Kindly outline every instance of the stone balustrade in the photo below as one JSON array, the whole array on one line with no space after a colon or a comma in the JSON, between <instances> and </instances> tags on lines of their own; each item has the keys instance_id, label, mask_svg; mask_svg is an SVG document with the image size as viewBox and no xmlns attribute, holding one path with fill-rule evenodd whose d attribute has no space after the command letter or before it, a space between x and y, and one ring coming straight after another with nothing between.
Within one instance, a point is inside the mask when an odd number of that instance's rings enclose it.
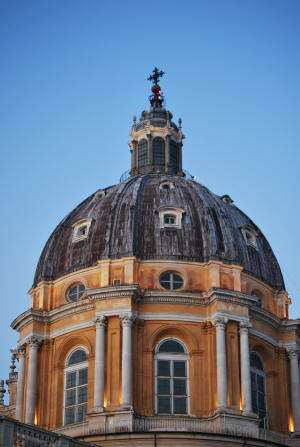
<instances>
[{"instance_id":1,"label":"stone balustrade","mask_svg":"<svg viewBox=\"0 0 300 447\"><path fill-rule=\"evenodd\" d=\"M0 446L19 447L93 447L97 447L92 444L76 440L70 437L62 435L33 426L21 423L5 416L0 416Z\"/></svg>"}]
</instances>

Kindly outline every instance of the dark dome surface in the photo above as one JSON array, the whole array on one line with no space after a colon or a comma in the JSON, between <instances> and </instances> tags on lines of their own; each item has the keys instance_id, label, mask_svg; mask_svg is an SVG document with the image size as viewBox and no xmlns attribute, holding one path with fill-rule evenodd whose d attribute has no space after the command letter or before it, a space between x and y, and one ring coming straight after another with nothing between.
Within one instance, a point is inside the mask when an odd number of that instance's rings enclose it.
<instances>
[{"instance_id":1,"label":"dark dome surface","mask_svg":"<svg viewBox=\"0 0 300 447\"><path fill-rule=\"evenodd\" d=\"M210 260L217 260L242 266L246 272L264 281L276 289L281 290L285 288L279 265L268 242L253 222L234 205L225 202L219 197L197 182L178 176L151 174L135 176L117 185L107 188L103 197L96 194L91 195L64 218L54 231L47 242L39 260L34 279L34 287L42 280L53 280L70 272L95 265L98 260L135 256L140 259L159 259L206 262ZM182 208L185 212L181 229L160 228L158 209L163 206L171 206ZM74 243L72 239L73 229L72 225L82 218L91 218L92 222L87 239ZM247 245L240 228L245 226L249 226L257 232L257 249ZM162 189L158 186L164 181L171 181L174 185L174 189Z\"/></svg>"}]
</instances>

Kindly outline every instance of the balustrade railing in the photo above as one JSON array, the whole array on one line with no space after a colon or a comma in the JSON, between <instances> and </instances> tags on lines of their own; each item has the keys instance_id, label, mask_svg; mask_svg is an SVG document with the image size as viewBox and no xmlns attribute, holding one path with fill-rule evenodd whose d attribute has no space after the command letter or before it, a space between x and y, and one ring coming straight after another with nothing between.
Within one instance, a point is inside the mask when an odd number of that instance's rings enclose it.
<instances>
[{"instance_id":1,"label":"balustrade railing","mask_svg":"<svg viewBox=\"0 0 300 447\"><path fill-rule=\"evenodd\" d=\"M0 447L93 447L97 447L92 444L76 440L68 436L57 434L53 432L41 429L35 426L28 425L7 417L5 416L0 416Z\"/></svg>"}]
</instances>

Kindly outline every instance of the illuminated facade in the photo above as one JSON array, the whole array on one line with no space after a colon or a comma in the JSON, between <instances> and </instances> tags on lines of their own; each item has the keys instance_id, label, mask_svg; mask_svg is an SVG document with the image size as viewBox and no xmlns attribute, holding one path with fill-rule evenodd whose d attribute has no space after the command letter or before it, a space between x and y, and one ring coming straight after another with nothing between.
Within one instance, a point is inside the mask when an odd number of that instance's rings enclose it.
<instances>
[{"instance_id":1,"label":"illuminated facade","mask_svg":"<svg viewBox=\"0 0 300 447\"><path fill-rule=\"evenodd\" d=\"M17 389L12 395L9 407L1 407L0 412L14 415L18 420L102 446L247 445L299 445L300 408L298 354L300 321L288 319L289 301L278 263L265 237L253 222L235 206L229 196L217 196L185 174L182 168L182 140L181 119L176 126L170 112L164 109L158 79L161 74L154 70L150 110L142 112L139 123L134 120L130 136L131 166L130 177L117 185L98 191L83 202L60 223L47 242L38 264L31 294L31 308L15 319L11 326L19 332Z\"/></svg>"}]
</instances>

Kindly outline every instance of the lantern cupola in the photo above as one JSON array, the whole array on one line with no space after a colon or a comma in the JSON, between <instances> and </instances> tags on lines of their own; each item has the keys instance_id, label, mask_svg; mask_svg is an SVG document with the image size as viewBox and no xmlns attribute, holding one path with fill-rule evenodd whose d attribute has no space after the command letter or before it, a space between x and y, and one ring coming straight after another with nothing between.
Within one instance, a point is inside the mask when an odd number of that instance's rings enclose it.
<instances>
[{"instance_id":1,"label":"lantern cupola","mask_svg":"<svg viewBox=\"0 0 300 447\"><path fill-rule=\"evenodd\" d=\"M158 85L159 78L163 76L164 72L159 70L155 67L151 76L147 79L153 82L152 89L152 94L149 98L150 104L150 109L142 112L139 122L136 122L136 117L133 118L133 123L130 135L131 139L129 143L131 154L131 176L152 173L157 174L159 173L183 176L182 167L182 141L184 137L181 130L181 119L179 118L177 126L172 120L173 116L171 112L167 110L163 107L164 98L159 83Z\"/></svg>"}]
</instances>

